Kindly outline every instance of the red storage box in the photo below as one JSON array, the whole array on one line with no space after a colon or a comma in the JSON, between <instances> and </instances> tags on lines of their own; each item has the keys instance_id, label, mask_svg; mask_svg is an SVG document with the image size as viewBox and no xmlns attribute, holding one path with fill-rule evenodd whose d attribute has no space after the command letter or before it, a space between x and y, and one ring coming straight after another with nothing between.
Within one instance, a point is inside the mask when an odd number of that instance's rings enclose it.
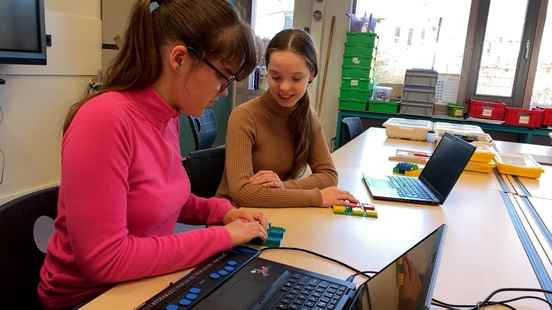
<instances>
[{"instance_id":1,"label":"red storage box","mask_svg":"<svg viewBox=\"0 0 552 310\"><path fill-rule=\"evenodd\" d=\"M537 128L541 126L543 119L544 111L541 109L526 109L511 107L506 107L505 120L506 124L516 126L520 126L533 128Z\"/></svg>"},{"instance_id":2,"label":"red storage box","mask_svg":"<svg viewBox=\"0 0 552 310\"><path fill-rule=\"evenodd\" d=\"M469 106L469 116L471 117L487 119L500 120L504 120L504 117L506 104L502 102L495 102L478 100L474 99L470 99Z\"/></svg>"},{"instance_id":3,"label":"red storage box","mask_svg":"<svg viewBox=\"0 0 552 310\"><path fill-rule=\"evenodd\" d=\"M545 126L552 126L552 108L545 108L544 111L543 122L541 123Z\"/></svg>"}]
</instances>

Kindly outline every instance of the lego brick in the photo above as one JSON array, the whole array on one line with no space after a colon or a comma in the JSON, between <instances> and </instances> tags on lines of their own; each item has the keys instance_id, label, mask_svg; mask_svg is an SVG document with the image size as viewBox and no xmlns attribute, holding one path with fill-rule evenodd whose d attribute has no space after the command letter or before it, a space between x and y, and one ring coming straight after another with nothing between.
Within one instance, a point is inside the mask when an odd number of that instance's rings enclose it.
<instances>
[{"instance_id":1,"label":"lego brick","mask_svg":"<svg viewBox=\"0 0 552 310\"><path fill-rule=\"evenodd\" d=\"M332 207L334 214L347 215L353 216L368 217L377 218L378 214L376 210L372 207L368 207L364 209L359 207L345 206L339 205L335 205Z\"/></svg>"},{"instance_id":2,"label":"lego brick","mask_svg":"<svg viewBox=\"0 0 552 310\"><path fill-rule=\"evenodd\" d=\"M269 222L269 226L267 230L267 235L269 237L265 240L260 239L262 238L255 238L249 242L251 243L249 244L263 246L275 247L279 247L283 238L284 232L285 234L285 229L282 227L276 226L272 226Z\"/></svg>"}]
</instances>

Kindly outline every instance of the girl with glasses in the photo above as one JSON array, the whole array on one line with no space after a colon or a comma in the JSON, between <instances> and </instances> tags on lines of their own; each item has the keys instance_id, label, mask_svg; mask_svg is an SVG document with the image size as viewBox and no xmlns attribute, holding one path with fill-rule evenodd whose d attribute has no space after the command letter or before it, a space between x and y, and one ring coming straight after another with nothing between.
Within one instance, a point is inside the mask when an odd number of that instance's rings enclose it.
<instances>
[{"instance_id":1,"label":"girl with glasses","mask_svg":"<svg viewBox=\"0 0 552 310\"><path fill-rule=\"evenodd\" d=\"M69 308L92 299L119 282L168 273L192 267L215 254L257 237L266 238L266 219L261 213L235 209L226 199L197 197L190 193L189 180L181 163L178 116L182 114L197 116L220 95L226 95L228 85L235 79L243 79L253 70L256 61L251 31L239 18L226 0L197 1L193 0L138 0L133 8L123 46L107 73L102 90L74 105L66 120L62 144L62 166L58 210L54 233L49 241L47 254L41 270L38 291L40 301L46 309ZM173 234L176 221L195 224L209 224L208 228Z\"/></svg>"},{"instance_id":2,"label":"girl with glasses","mask_svg":"<svg viewBox=\"0 0 552 310\"><path fill-rule=\"evenodd\" d=\"M279 32L269 43L265 56L267 71L268 90L261 96L241 105L233 110L229 119L226 143L225 171L217 195L231 199L241 207L326 207L336 204L346 204L359 202L352 195L337 188L337 173L330 155L322 130L320 122L311 108L307 87L318 74L318 66L316 53L312 39L307 33L301 30L290 29ZM308 164L312 174L302 177Z\"/></svg>"}]
</instances>

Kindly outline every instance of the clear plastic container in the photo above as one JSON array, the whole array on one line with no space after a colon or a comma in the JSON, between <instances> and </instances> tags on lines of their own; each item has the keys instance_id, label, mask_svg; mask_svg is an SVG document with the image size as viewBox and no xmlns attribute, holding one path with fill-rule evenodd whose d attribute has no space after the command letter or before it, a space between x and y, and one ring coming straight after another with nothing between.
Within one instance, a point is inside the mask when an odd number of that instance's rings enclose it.
<instances>
[{"instance_id":1,"label":"clear plastic container","mask_svg":"<svg viewBox=\"0 0 552 310\"><path fill-rule=\"evenodd\" d=\"M524 177L538 179L544 171L541 165L537 163L531 155L523 154L497 154L496 158L497 166L498 171L503 174L507 174Z\"/></svg>"},{"instance_id":2,"label":"clear plastic container","mask_svg":"<svg viewBox=\"0 0 552 310\"><path fill-rule=\"evenodd\" d=\"M475 138L475 140L480 140L485 137L485 133L480 127L475 125L461 124L442 122L436 122L434 125L434 132L440 136L444 135L444 133L448 133L454 135L470 138Z\"/></svg>"},{"instance_id":3,"label":"clear plastic container","mask_svg":"<svg viewBox=\"0 0 552 310\"><path fill-rule=\"evenodd\" d=\"M424 104L416 102L401 101L400 112L400 114L414 115L431 116L433 113L433 105L431 104Z\"/></svg>"},{"instance_id":4,"label":"clear plastic container","mask_svg":"<svg viewBox=\"0 0 552 310\"><path fill-rule=\"evenodd\" d=\"M374 93L373 91L374 100L385 101L389 101L393 90L393 88L391 87L379 86L379 85L374 87Z\"/></svg>"},{"instance_id":5,"label":"clear plastic container","mask_svg":"<svg viewBox=\"0 0 552 310\"><path fill-rule=\"evenodd\" d=\"M427 133L433 128L433 124L431 121L423 120L417 120L398 118L389 118L383 125L386 129L386 133L388 137L393 138L411 139L412 140L426 141L427 137Z\"/></svg>"}]
</instances>

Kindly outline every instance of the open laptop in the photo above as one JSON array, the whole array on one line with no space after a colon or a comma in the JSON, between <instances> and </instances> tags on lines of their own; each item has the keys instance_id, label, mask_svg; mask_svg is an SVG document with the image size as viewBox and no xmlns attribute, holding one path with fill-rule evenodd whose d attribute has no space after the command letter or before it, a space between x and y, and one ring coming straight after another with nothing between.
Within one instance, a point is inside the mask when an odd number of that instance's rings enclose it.
<instances>
[{"instance_id":1,"label":"open laptop","mask_svg":"<svg viewBox=\"0 0 552 310\"><path fill-rule=\"evenodd\" d=\"M357 289L353 283L256 257L215 291L192 308L197 309L220 309L237 310L248 309L252 310L263 309L289 309L384 310L429 309L439 260L440 248L446 225L442 225L388 265Z\"/></svg>"},{"instance_id":2,"label":"open laptop","mask_svg":"<svg viewBox=\"0 0 552 310\"><path fill-rule=\"evenodd\" d=\"M388 176L380 178L376 178L363 175L363 179L371 195L375 199L398 201L426 204L443 204L471 157L476 148L472 145L462 140L447 133L445 133L421 173L419 177L397 176Z\"/></svg>"}]
</instances>

